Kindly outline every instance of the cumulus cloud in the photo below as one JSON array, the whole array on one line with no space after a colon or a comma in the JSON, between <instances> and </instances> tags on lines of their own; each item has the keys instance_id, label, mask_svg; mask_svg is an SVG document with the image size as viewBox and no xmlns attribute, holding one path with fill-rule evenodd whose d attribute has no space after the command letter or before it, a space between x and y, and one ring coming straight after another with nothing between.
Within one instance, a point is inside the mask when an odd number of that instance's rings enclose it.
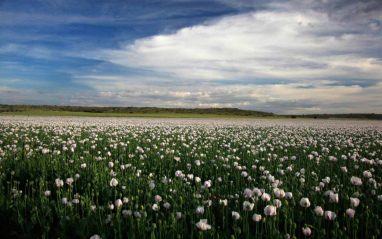
<instances>
[{"instance_id":1,"label":"cumulus cloud","mask_svg":"<svg viewBox=\"0 0 382 239\"><path fill-rule=\"evenodd\" d=\"M307 12L290 12L266 11L227 17L220 20L182 29L171 35L159 35L138 40L133 44L126 45L121 50L108 50L101 52L102 59L125 66L146 68L165 72L182 79L250 79L254 81L259 77L295 79L319 78L338 76L347 77L370 78L374 79L380 77L381 65L376 59L364 54L366 51L377 50L381 51L380 44L382 37L371 35L366 32L354 33L341 24L331 20L326 14L311 10Z\"/></svg>"},{"instance_id":2,"label":"cumulus cloud","mask_svg":"<svg viewBox=\"0 0 382 239\"><path fill-rule=\"evenodd\" d=\"M246 109L253 109L271 112L288 114L305 113L336 113L341 112L345 113L355 112L354 108L363 113L374 112L381 106L375 103L381 101L382 84L378 84L370 87L364 88L356 85L350 86L333 86L328 82L324 81L313 85L296 83L292 84L252 85L232 85L228 87L224 85L211 86L205 85L201 87L197 85L191 86L159 86L135 85L131 87L126 86L120 90L103 90L100 87L98 94L89 93L72 94L69 103L77 102L75 104L107 106L113 105L124 106L145 106L168 107L232 107Z\"/></svg>"},{"instance_id":3,"label":"cumulus cloud","mask_svg":"<svg viewBox=\"0 0 382 239\"><path fill-rule=\"evenodd\" d=\"M281 113L316 113L369 112L382 113L381 99L382 83L382 40L381 27L382 5L380 0L274 0L265 2L258 0L213 0L236 9L225 16L203 18L208 20L190 27L184 27L176 31L163 28L161 34L126 42L119 42L119 47L96 50L92 44L83 48L53 49L48 47L13 43L0 45L0 54L28 56L35 59L52 60L62 57L70 59L95 60L89 68L82 66L60 71L74 77L67 81L69 86L80 86L72 92L63 92L58 98L54 93L29 89L20 96L13 96L14 102L41 103L42 92L45 100L55 104L177 107L235 107ZM106 26L118 24L121 19L126 24L130 20L119 16L56 16L33 13L11 13L0 18L4 20L0 25L6 26L33 25L39 24L43 26L80 23ZM192 14L196 8L181 10L166 16L167 9L140 14L140 20L163 18ZM9 82L0 78L0 86L13 87L14 82ZM11 102L4 94L0 102ZM6 68L17 67L11 62ZM136 28L146 26L137 24ZM40 36L42 40L48 37Z\"/></svg>"},{"instance_id":4,"label":"cumulus cloud","mask_svg":"<svg viewBox=\"0 0 382 239\"><path fill-rule=\"evenodd\" d=\"M198 25L181 29L171 34L154 36L137 40L132 44L126 44L116 50L107 49L91 55L95 58L127 67L148 70L165 76L155 76L151 82L177 81L178 85L170 84L166 87L147 85L148 79L143 80L112 78L85 80L80 81L101 90L108 80L108 97L125 100L132 96L141 98L140 103L146 102L149 106L154 102L160 106L181 106L186 107L209 106L246 108L285 113L298 113L309 111L334 112L381 112L381 108L370 103L381 97L380 93L382 76L381 48L382 36L371 29L364 27L365 19L351 24L334 18L330 13L344 9L336 5L328 5L326 10L312 6L311 0L309 8L305 6L293 8L285 4L275 3L265 10L225 17Z\"/></svg>"}]
</instances>

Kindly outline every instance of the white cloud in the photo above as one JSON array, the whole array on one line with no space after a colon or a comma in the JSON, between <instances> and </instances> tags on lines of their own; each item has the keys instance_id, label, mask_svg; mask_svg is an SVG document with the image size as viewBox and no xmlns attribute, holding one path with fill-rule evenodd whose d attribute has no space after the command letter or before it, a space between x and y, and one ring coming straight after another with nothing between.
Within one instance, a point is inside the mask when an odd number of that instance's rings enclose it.
<instances>
[{"instance_id":1,"label":"white cloud","mask_svg":"<svg viewBox=\"0 0 382 239\"><path fill-rule=\"evenodd\" d=\"M87 79L98 80L102 80L109 81L107 80L116 81L121 81L126 80L126 77L117 76L113 76L97 75L86 75L82 76L78 76L75 78L82 79Z\"/></svg>"},{"instance_id":2,"label":"white cloud","mask_svg":"<svg viewBox=\"0 0 382 239\"><path fill-rule=\"evenodd\" d=\"M269 112L294 114L310 112L321 113L358 112L368 113L372 112L381 113L380 106L375 102L382 102L381 95L382 87L382 83L366 88L355 85L347 86L331 86L331 82L325 81L316 82L314 88L310 85L297 83L293 84L255 85L210 86L206 85L202 86L158 86L136 85L132 87L125 86L124 90L112 90L110 89L102 91L100 86L96 88L101 91L96 95L86 93L72 96L72 100L86 104L86 102L79 100L85 98L91 100L92 104L100 105L139 106L173 107L230 107L261 110Z\"/></svg>"},{"instance_id":3,"label":"white cloud","mask_svg":"<svg viewBox=\"0 0 382 239\"><path fill-rule=\"evenodd\" d=\"M353 112L371 112L382 113L382 107L374 102L381 102L382 80L382 68L381 59L374 57L382 52L382 37L371 30L363 29L363 25L350 24L335 21L325 12L310 10L301 11L280 7L269 10L226 17L199 25L182 29L172 34L156 36L140 39L117 50L105 50L91 55L95 58L131 68L153 71L154 77L86 76L78 81L100 91L94 102L114 102L122 106L127 102L131 105L149 105L171 107L233 107L262 110L280 113L296 113L313 112L330 113Z\"/></svg>"},{"instance_id":4,"label":"white cloud","mask_svg":"<svg viewBox=\"0 0 382 239\"><path fill-rule=\"evenodd\" d=\"M227 17L200 25L182 29L173 34L167 35L159 35L138 40L133 44L127 45L119 50L104 50L97 57L120 65L166 72L179 79L231 80L250 79L253 83L259 78L279 78L297 80L334 77L372 79L381 79L382 64L375 59L362 53L371 50L382 50L380 44L382 37L365 33L359 34L352 33L352 29L347 29L345 25L331 20L326 14L311 10L306 12L283 12L274 10L258 12Z\"/></svg>"},{"instance_id":5,"label":"white cloud","mask_svg":"<svg viewBox=\"0 0 382 239\"><path fill-rule=\"evenodd\" d=\"M95 89L99 91L104 91L123 90L130 89L138 87L142 87L142 85L151 86L156 86L167 85L166 83L172 84L175 81L157 77L133 76L107 75L84 75L82 76L76 76L72 82L78 84L85 85Z\"/></svg>"},{"instance_id":6,"label":"white cloud","mask_svg":"<svg viewBox=\"0 0 382 239\"><path fill-rule=\"evenodd\" d=\"M351 7L339 8L343 16L337 19L321 9L313 10L317 1L296 0L294 4L273 3L266 10L226 17L181 29L170 34L163 34L136 40L133 44L121 43L121 49L107 49L89 52L62 52L39 47L32 48L11 44L0 47L0 53L16 53L46 59L59 55L103 60L135 70L134 75L124 75L120 71L104 70L97 72L85 73L80 70L68 73L75 76L71 83L86 85L96 91L66 93L59 99L53 94L48 94L50 98L59 104L141 106L184 107L235 107L281 113L291 113L318 112L323 113L360 112L369 112L382 113L381 97L382 87L381 34L377 32L379 25L376 11L372 11L375 21L371 22L361 13L351 18L351 25L344 21L345 12ZM79 18L67 19L51 17L53 23L89 22L99 23L103 21L114 22L107 19ZM31 90L18 98L30 102L38 102L42 95ZM22 15L18 18L20 23L31 17ZM41 18L36 15L32 22L40 22Z\"/></svg>"}]
</instances>

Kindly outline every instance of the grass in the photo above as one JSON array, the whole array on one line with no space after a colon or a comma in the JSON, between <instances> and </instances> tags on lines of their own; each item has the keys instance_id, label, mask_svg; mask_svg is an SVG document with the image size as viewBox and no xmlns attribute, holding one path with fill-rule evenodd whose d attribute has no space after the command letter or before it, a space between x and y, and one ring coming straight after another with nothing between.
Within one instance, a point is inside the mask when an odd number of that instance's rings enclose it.
<instances>
[{"instance_id":1,"label":"grass","mask_svg":"<svg viewBox=\"0 0 382 239\"><path fill-rule=\"evenodd\" d=\"M285 117L275 116L260 117L250 116L224 115L210 114L193 114L171 113L112 113L98 113L80 112L58 111L24 111L20 112L12 112L0 113L0 115L8 115L31 116L74 116L97 117L146 117L169 118L221 118L244 119L251 119L255 118L268 119L285 119Z\"/></svg>"}]
</instances>

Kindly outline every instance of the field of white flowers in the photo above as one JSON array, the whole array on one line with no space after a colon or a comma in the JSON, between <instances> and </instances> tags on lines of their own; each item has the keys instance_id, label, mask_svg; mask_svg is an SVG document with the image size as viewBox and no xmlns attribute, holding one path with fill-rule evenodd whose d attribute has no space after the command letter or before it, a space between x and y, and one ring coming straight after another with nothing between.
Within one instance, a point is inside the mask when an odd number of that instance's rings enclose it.
<instances>
[{"instance_id":1,"label":"field of white flowers","mask_svg":"<svg viewBox=\"0 0 382 239\"><path fill-rule=\"evenodd\" d=\"M6 238L233 238L381 238L382 218L382 123L377 121L293 120L158 119L135 118L17 117L2 116L0 120L0 230Z\"/></svg>"}]
</instances>

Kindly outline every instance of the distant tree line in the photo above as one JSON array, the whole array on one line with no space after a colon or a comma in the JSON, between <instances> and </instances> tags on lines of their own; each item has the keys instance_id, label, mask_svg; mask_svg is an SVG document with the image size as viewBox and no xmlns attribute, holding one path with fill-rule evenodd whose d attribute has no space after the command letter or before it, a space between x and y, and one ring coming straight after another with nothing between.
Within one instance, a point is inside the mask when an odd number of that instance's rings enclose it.
<instances>
[{"instance_id":1,"label":"distant tree line","mask_svg":"<svg viewBox=\"0 0 382 239\"><path fill-rule=\"evenodd\" d=\"M382 114L378 114L370 113L366 114L356 113L351 113L347 114L313 114L293 115L285 115L285 117L292 118L305 118L324 119L367 119L378 120L382 120Z\"/></svg>"},{"instance_id":2,"label":"distant tree line","mask_svg":"<svg viewBox=\"0 0 382 239\"><path fill-rule=\"evenodd\" d=\"M36 111L56 111L77 112L100 113L113 113L136 114L168 113L169 114L206 114L221 115L244 116L262 117L277 116L283 116L271 113L259 111L246 110L235 108L170 108L148 107L106 107L84 106L68 106L46 105L12 105L0 104L0 113L11 112ZM368 114L351 113L347 114L314 114L292 115L282 115L286 118L303 118L326 119L331 119L335 118L342 119L365 119L382 120L382 114L376 114L372 113Z\"/></svg>"},{"instance_id":3,"label":"distant tree line","mask_svg":"<svg viewBox=\"0 0 382 239\"><path fill-rule=\"evenodd\" d=\"M35 111L57 111L78 112L101 113L122 113L133 114L140 113L138 114L155 113L167 113L190 114L205 114L224 115L247 116L264 117L271 116L275 116L275 114L265 112L248 110L244 110L236 108L169 108L147 107L109 107L75 106L37 105L0 105L0 112L12 112Z\"/></svg>"}]
</instances>

